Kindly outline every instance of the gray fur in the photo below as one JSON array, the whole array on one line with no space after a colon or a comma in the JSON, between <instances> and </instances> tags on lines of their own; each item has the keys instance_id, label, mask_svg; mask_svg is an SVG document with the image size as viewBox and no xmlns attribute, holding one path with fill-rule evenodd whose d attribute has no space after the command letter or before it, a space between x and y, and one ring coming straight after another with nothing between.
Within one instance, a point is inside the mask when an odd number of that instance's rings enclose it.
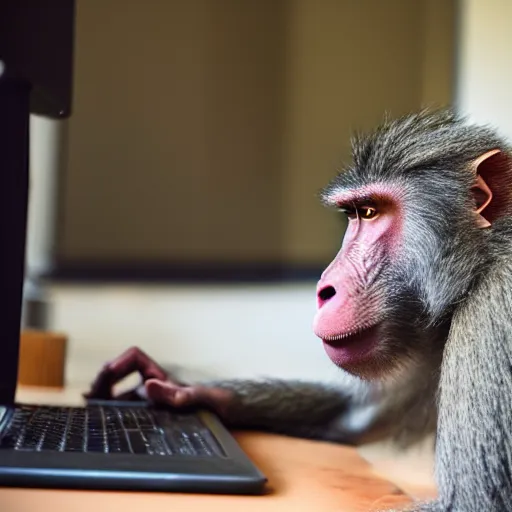
<instances>
[{"instance_id":1,"label":"gray fur","mask_svg":"<svg viewBox=\"0 0 512 512\"><path fill-rule=\"evenodd\" d=\"M470 125L450 111L432 112L423 111L394 121L387 120L372 135L353 138L353 166L341 171L321 194L328 205L333 192L380 182L394 187L401 194L404 211L404 250L398 261L388 262L387 272L379 278L379 291L389 298L385 313L388 320L383 337L385 347L371 372L357 377L347 376L347 388L328 389L318 385L277 381L214 383L234 390L236 398L225 420L237 427L260 428L301 436L354 444L385 436L392 436L404 445L437 428L436 463L439 497L435 502L416 505L410 510L432 512L512 512L512 203L504 204L501 216L490 229L478 229L472 211L475 202L469 190L475 179L469 169L472 161L485 152L497 148L510 155L509 146L490 129ZM371 412L368 421L351 421L358 413ZM507 175L502 187L512 186L512 176Z\"/></svg>"}]
</instances>

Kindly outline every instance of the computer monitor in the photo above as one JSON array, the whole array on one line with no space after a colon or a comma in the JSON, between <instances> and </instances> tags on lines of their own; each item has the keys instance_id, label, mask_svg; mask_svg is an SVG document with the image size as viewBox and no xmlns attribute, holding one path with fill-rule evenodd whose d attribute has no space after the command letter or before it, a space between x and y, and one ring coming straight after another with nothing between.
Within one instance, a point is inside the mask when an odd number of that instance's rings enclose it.
<instances>
[{"instance_id":1,"label":"computer monitor","mask_svg":"<svg viewBox=\"0 0 512 512\"><path fill-rule=\"evenodd\" d=\"M71 115L72 108L73 54L74 50L75 0L1 0L0 5L0 59L4 64L7 76L14 77L28 82L32 88L30 95L30 112L53 118L65 118Z\"/></svg>"},{"instance_id":2,"label":"computer monitor","mask_svg":"<svg viewBox=\"0 0 512 512\"><path fill-rule=\"evenodd\" d=\"M3 304L0 349L0 373L3 377L0 387L0 403L12 403L16 389L25 267L26 233L29 178L29 117L31 112L54 118L63 118L71 116L75 4L74 0L1 0L0 5L0 244L1 249L0 270L0 292Z\"/></svg>"}]
</instances>

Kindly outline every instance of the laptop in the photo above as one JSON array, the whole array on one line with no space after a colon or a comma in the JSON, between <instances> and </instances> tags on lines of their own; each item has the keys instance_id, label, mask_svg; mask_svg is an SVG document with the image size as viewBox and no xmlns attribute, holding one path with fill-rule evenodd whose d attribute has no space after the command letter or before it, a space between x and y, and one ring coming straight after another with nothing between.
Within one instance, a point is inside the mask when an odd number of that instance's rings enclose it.
<instances>
[{"instance_id":1,"label":"laptop","mask_svg":"<svg viewBox=\"0 0 512 512\"><path fill-rule=\"evenodd\" d=\"M13 403L0 406L0 486L105 490L153 491L238 494L260 494L264 491L266 478L246 455L236 441L215 415L205 411L181 412L155 408L143 403L97 402L80 407L47 406Z\"/></svg>"},{"instance_id":2,"label":"laptop","mask_svg":"<svg viewBox=\"0 0 512 512\"><path fill-rule=\"evenodd\" d=\"M259 494L264 491L266 478L247 456L217 416L207 411L183 412L154 407L145 402L89 402L80 407L47 406L15 403L23 293L28 195L29 113L35 111L51 117L69 117L70 50L74 8L73 0L55 1L52 9L40 8L33 1L31 10L18 0L0 3L0 21L17 30L0 33L0 294L2 299L0 339L0 486L22 487L193 492L240 494Z\"/></svg>"}]
</instances>

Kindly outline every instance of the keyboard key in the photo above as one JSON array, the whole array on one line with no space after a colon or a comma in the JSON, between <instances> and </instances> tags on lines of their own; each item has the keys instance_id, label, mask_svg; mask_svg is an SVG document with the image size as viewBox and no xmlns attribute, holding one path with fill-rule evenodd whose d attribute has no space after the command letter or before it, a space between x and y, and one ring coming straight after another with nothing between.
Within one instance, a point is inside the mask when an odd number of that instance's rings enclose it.
<instances>
[{"instance_id":1,"label":"keyboard key","mask_svg":"<svg viewBox=\"0 0 512 512\"><path fill-rule=\"evenodd\" d=\"M64 451L69 452L79 452L84 451L85 445L83 436L78 436L70 434L71 435L66 436L64 440Z\"/></svg>"},{"instance_id":2,"label":"keyboard key","mask_svg":"<svg viewBox=\"0 0 512 512\"><path fill-rule=\"evenodd\" d=\"M195 432L190 436L190 441L194 448L196 452L201 455L205 455L210 456L214 454L203 437L199 433Z\"/></svg>"},{"instance_id":3,"label":"keyboard key","mask_svg":"<svg viewBox=\"0 0 512 512\"><path fill-rule=\"evenodd\" d=\"M105 452L107 451L105 443L103 436L89 436L87 444L87 452L93 452L98 453Z\"/></svg>"},{"instance_id":4,"label":"keyboard key","mask_svg":"<svg viewBox=\"0 0 512 512\"><path fill-rule=\"evenodd\" d=\"M147 454L148 450L145 442L140 432L133 430L128 431L129 442L131 446L133 453L138 454Z\"/></svg>"},{"instance_id":5,"label":"keyboard key","mask_svg":"<svg viewBox=\"0 0 512 512\"><path fill-rule=\"evenodd\" d=\"M129 429L130 430L139 428L139 424L138 424L137 420L131 412L130 410L127 410L122 412L122 423L125 429Z\"/></svg>"},{"instance_id":6,"label":"keyboard key","mask_svg":"<svg viewBox=\"0 0 512 512\"><path fill-rule=\"evenodd\" d=\"M59 450L62 443L62 436L52 431L48 431L45 436L40 449L43 450L47 450L54 451Z\"/></svg>"}]
</instances>

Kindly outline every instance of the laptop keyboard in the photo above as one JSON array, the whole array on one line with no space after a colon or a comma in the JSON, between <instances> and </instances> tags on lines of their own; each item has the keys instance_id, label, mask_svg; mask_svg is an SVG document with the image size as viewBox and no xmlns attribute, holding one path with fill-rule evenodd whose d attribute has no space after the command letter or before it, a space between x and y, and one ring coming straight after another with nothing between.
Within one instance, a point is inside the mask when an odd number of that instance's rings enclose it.
<instances>
[{"instance_id":1,"label":"laptop keyboard","mask_svg":"<svg viewBox=\"0 0 512 512\"><path fill-rule=\"evenodd\" d=\"M210 431L196 415L184 415L138 407L92 406L84 408L67 407L21 406L16 408L14 414L0 440L0 449L12 449L16 450L105 453L113 454L125 453L161 456L224 457L222 449Z\"/></svg>"}]
</instances>

